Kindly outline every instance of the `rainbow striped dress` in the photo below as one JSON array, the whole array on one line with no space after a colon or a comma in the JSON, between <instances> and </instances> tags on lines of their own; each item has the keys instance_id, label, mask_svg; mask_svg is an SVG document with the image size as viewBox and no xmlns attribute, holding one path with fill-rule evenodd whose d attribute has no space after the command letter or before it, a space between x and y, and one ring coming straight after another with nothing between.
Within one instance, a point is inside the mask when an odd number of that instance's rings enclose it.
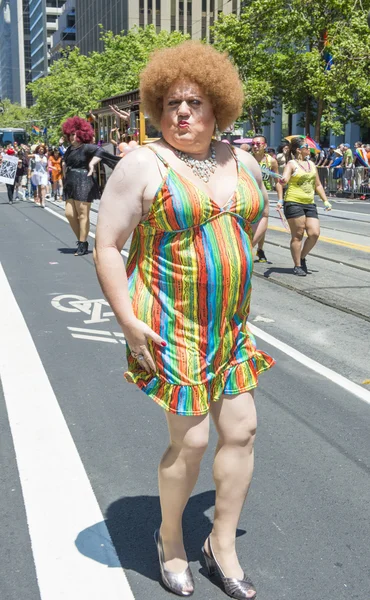
<instances>
[{"instance_id":1,"label":"rainbow striped dress","mask_svg":"<svg viewBox=\"0 0 370 600\"><path fill-rule=\"evenodd\" d=\"M247 325L250 303L253 264L251 240L251 225L261 218L264 201L255 179L241 162L237 160L238 182L234 194L222 208L189 180L175 172L167 162L151 147L166 168L166 174L157 192L147 218L136 227L133 235L127 267L130 295L135 316L146 323L168 343L165 348L149 344L156 366L156 373L147 373L127 348L128 368L124 378L135 384L166 410L176 414L193 416L207 414L211 401L216 401L224 394L234 395L255 388L258 382L258 375L272 366L274 362L270 356L256 349L255 340Z\"/></svg>"}]
</instances>

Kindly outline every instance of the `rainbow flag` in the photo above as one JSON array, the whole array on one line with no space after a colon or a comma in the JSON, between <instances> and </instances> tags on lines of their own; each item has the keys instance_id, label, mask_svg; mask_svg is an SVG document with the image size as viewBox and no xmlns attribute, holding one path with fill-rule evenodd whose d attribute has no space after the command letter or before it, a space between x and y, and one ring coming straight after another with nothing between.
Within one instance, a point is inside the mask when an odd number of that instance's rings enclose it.
<instances>
[{"instance_id":1,"label":"rainbow flag","mask_svg":"<svg viewBox=\"0 0 370 600\"><path fill-rule=\"evenodd\" d=\"M40 128L38 126L34 125L32 127L32 133L36 134L40 134Z\"/></svg>"}]
</instances>

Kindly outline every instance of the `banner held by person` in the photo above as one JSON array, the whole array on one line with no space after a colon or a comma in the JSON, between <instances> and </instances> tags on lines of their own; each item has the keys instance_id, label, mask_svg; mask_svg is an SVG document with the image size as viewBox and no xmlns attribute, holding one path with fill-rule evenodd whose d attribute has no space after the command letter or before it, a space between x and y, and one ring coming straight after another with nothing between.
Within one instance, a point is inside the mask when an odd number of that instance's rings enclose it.
<instances>
[{"instance_id":1,"label":"banner held by person","mask_svg":"<svg viewBox=\"0 0 370 600\"><path fill-rule=\"evenodd\" d=\"M18 161L18 156L4 155L1 162L0 167L0 182L7 184L14 184L17 169Z\"/></svg>"}]
</instances>

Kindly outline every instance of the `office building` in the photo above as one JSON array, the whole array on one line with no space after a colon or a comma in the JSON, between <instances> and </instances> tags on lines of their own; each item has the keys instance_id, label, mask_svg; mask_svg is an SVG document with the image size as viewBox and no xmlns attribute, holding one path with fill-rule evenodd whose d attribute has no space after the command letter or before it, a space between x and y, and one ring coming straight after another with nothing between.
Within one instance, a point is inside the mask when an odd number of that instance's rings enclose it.
<instances>
[{"instance_id":1,"label":"office building","mask_svg":"<svg viewBox=\"0 0 370 600\"><path fill-rule=\"evenodd\" d=\"M12 102L17 102L23 106L30 105L32 100L30 92L26 92L26 85L31 81L30 66L30 43L29 20L29 0L0 0L0 98L7 98Z\"/></svg>"},{"instance_id":2,"label":"office building","mask_svg":"<svg viewBox=\"0 0 370 600\"><path fill-rule=\"evenodd\" d=\"M76 44L75 13L75 0L66 0L61 13L57 21L57 31L52 35L50 57L51 62L58 60L68 48L73 48Z\"/></svg>"},{"instance_id":3,"label":"office building","mask_svg":"<svg viewBox=\"0 0 370 600\"><path fill-rule=\"evenodd\" d=\"M76 41L83 54L87 54L92 51L101 51L104 47L100 40L101 32L100 23L105 30L109 30L117 34L123 30L127 31L134 26L144 27L150 24L155 25L157 31L163 30L170 31L178 30L184 33L189 33L193 39L210 39L210 28L217 19L220 12L228 13L240 11L240 0L119 0L80 0L76 0Z\"/></svg>"},{"instance_id":4,"label":"office building","mask_svg":"<svg viewBox=\"0 0 370 600\"><path fill-rule=\"evenodd\" d=\"M30 35L31 49L31 74L32 82L48 73L51 57L52 35L57 31L58 27L57 21L62 12L66 0L29 0Z\"/></svg>"}]
</instances>

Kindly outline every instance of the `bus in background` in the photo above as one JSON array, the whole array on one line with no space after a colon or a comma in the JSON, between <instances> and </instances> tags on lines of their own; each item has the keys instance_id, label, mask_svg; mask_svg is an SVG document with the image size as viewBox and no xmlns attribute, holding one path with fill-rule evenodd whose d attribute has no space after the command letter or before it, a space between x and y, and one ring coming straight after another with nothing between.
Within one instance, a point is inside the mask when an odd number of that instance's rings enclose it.
<instances>
[{"instance_id":1,"label":"bus in background","mask_svg":"<svg viewBox=\"0 0 370 600\"><path fill-rule=\"evenodd\" d=\"M0 146L4 147L9 144L14 144L15 141L19 145L28 143L28 136L25 129L19 128L12 128L0 128Z\"/></svg>"}]
</instances>

